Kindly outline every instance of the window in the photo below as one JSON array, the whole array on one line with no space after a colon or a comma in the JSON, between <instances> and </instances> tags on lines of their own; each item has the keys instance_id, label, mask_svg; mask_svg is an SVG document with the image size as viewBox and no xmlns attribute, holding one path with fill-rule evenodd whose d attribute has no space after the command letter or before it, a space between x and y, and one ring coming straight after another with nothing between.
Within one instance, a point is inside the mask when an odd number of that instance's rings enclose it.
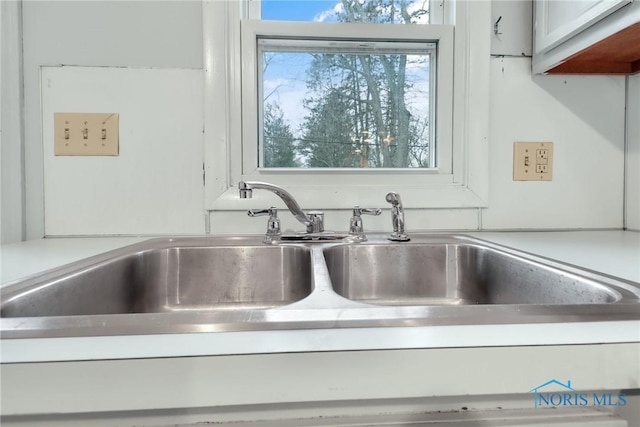
<instances>
[{"instance_id":1,"label":"window","mask_svg":"<svg viewBox=\"0 0 640 427\"><path fill-rule=\"evenodd\" d=\"M264 180L290 189L304 208L346 209L356 205L383 205L384 191L401 191L406 208L460 208L486 206L487 176L488 93L490 3L470 0L418 2L407 0L261 0L227 1L205 0L205 118L207 208L214 210L238 210L236 185L239 180ZM355 23L344 22L345 4L360 8L358 13L387 4L384 14ZM300 8L317 7L311 22L299 22ZM288 8L292 17L285 21L272 6ZM402 14L401 5L416 7L409 21ZM404 71L404 80L392 77Z\"/></svg>"},{"instance_id":2,"label":"window","mask_svg":"<svg viewBox=\"0 0 640 427\"><path fill-rule=\"evenodd\" d=\"M427 168L436 166L432 143L435 126L433 110L435 74L430 72L436 62L436 43L420 42L395 42L258 38L259 101L261 109L259 151L259 165L265 167L346 168Z\"/></svg>"},{"instance_id":3,"label":"window","mask_svg":"<svg viewBox=\"0 0 640 427\"><path fill-rule=\"evenodd\" d=\"M361 40L257 37L258 61L258 168L435 168L436 42L410 42L377 40L365 36ZM429 0L326 0L300 1L262 0L261 20L298 21L410 25L430 23Z\"/></svg>"},{"instance_id":4,"label":"window","mask_svg":"<svg viewBox=\"0 0 640 427\"><path fill-rule=\"evenodd\" d=\"M407 169L438 174L451 174L451 138L453 70L452 26L284 22L257 20L243 21L242 46L244 60L242 89L243 97L243 174L267 173L269 169L330 170L358 169L370 171L390 169Z\"/></svg>"}]
</instances>

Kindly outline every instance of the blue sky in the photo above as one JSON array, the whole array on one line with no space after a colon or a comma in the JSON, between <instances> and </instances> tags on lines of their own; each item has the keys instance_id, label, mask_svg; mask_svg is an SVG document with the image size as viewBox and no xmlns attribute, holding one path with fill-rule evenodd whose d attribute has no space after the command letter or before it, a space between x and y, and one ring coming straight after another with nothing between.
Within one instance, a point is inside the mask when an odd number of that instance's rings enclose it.
<instances>
[{"instance_id":1,"label":"blue sky","mask_svg":"<svg viewBox=\"0 0 640 427\"><path fill-rule=\"evenodd\" d=\"M333 9L338 0L262 0L262 19L269 20L280 20L311 21L314 17L327 10Z\"/></svg>"}]
</instances>

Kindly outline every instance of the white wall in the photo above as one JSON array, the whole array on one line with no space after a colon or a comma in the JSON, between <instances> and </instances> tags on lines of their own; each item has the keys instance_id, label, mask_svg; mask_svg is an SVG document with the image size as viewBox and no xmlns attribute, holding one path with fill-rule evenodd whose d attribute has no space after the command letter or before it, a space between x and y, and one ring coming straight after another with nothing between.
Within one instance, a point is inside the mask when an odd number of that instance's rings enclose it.
<instances>
[{"instance_id":1,"label":"white wall","mask_svg":"<svg viewBox=\"0 0 640 427\"><path fill-rule=\"evenodd\" d=\"M629 77L628 81L627 122L627 162L626 166L627 170L626 183L626 228L640 231L640 74Z\"/></svg>"},{"instance_id":2,"label":"white wall","mask_svg":"<svg viewBox=\"0 0 640 427\"><path fill-rule=\"evenodd\" d=\"M2 189L2 181L1 173L3 168L2 159L2 131L3 127L2 112L3 108L2 107L3 102L2 95L4 83L3 74L4 60L0 64L0 244L2 241L2 226L5 224L2 220L2 193L4 192ZM4 27L3 16L3 7L0 3L0 58L2 58L2 54L4 49L3 40Z\"/></svg>"},{"instance_id":3,"label":"white wall","mask_svg":"<svg viewBox=\"0 0 640 427\"><path fill-rule=\"evenodd\" d=\"M97 67L43 67L42 82L45 216L45 235L134 234L202 234L204 230L203 184L202 103L203 78L201 70ZM55 112L73 112L77 111L119 113L119 155L83 157L73 156L53 156L54 134L53 116Z\"/></svg>"},{"instance_id":4,"label":"white wall","mask_svg":"<svg viewBox=\"0 0 640 427\"><path fill-rule=\"evenodd\" d=\"M624 77L589 76L532 76L530 58L532 41L530 21L532 4L526 1L493 1L492 6L493 23L501 16L498 35L492 34L491 93L490 162L490 183L489 208L482 211L482 229L496 229L621 228L623 215L624 111ZM550 141L554 143L553 182L517 182L512 179L514 141Z\"/></svg>"},{"instance_id":5,"label":"white wall","mask_svg":"<svg viewBox=\"0 0 640 427\"><path fill-rule=\"evenodd\" d=\"M517 25L530 19L531 1L493 1L494 17L503 16L500 36L492 35L491 86L490 194L489 209L413 211L406 213L409 229L522 229L619 228L623 227L624 113L625 94L624 77L573 76L530 76L531 35L527 25ZM202 69L202 7L199 1L93 2L28 1L24 3L25 118L26 184L28 237L35 238L48 234L140 233L153 231L131 222L120 228L115 220L108 229L88 216L100 210L95 197L75 219L83 228L58 228L65 204L79 192L57 181L58 175L54 173L56 184L49 184L43 165L49 165L53 159L50 152L43 152L42 108L40 67L63 64L97 67L144 67L180 69ZM512 177L512 145L514 141L551 141L555 143L554 181L550 182L513 182ZM211 232L263 232L264 226L262 219L249 219L241 212L225 212L212 217ZM77 111L93 105L104 89L90 86L72 94ZM171 221L172 226L155 225L153 233L206 232L202 221L185 226ZM349 211L327 214L328 227L344 229L348 223ZM178 215L193 219L202 212L194 201L178 207ZM386 212L383 217L366 219L367 229L389 230L389 220ZM177 130L166 120L167 131L155 144L164 147L173 143L170 130ZM202 97L196 95L181 100L182 108L190 108L189 103L201 105ZM133 172L132 184L150 171L145 165ZM152 122L142 103L138 104L141 121ZM146 216L149 212L128 206L130 216ZM150 193L137 193L142 204L154 202ZM181 141L193 148L201 139L195 135ZM299 227L283 211L284 226ZM108 83L125 86L127 81L116 77ZM246 201L239 208L265 207ZM122 197L112 194L108 200L124 202ZM50 99L53 104L64 101L64 96ZM166 158L166 165L169 170L172 159ZM44 207L45 190L48 184L47 200ZM95 69L95 80L100 73Z\"/></svg>"},{"instance_id":6,"label":"white wall","mask_svg":"<svg viewBox=\"0 0 640 427\"><path fill-rule=\"evenodd\" d=\"M25 127L27 238L38 238L44 235L45 227L64 206L76 190L61 186L59 194L50 194L48 206L44 206L44 187L48 178L44 174L45 156L51 161L52 152L43 152L43 140L41 92L41 66L73 65L99 67L132 67L151 68L150 73L163 74L163 68L202 70L202 46L201 1L23 1L23 15ZM94 106L104 89L97 80L93 89L82 88L72 92L76 112ZM82 227L82 234L107 233L141 233L149 228L134 229L114 222L107 228L99 226L92 228ZM142 165L134 170L128 170L131 186L135 187L139 181L145 182L149 169ZM88 217L101 207L95 205L74 215L77 222L91 225L93 220ZM152 205L157 191L163 191L163 181L158 181L154 190L141 194L141 203ZM153 228L155 232L192 233L194 226L186 228L176 227L176 222L168 222L165 229ZM173 132L158 135L158 140L146 141L160 147L176 143ZM186 217L202 216L201 208L194 213L194 203L174 206ZM121 203L119 208L133 217L146 216L147 210L135 211ZM201 111L202 102L199 96L190 98L192 111ZM200 144L201 138L185 137L180 143L192 146ZM172 170L173 158L165 157L161 166L168 171ZM65 234L73 232L74 228L60 229L57 225L51 230ZM121 81L121 89L126 92L129 81L125 79ZM157 79L158 90L162 92L163 79ZM148 123L155 119L150 113L143 122ZM126 201L112 194L109 200ZM105 175L103 180L116 179L116 176ZM202 222L196 226L202 234L204 227ZM145 114L145 105L138 103L142 113ZM171 126L171 121L164 120L163 126ZM148 99L149 104L155 103L153 99ZM120 170L112 168L113 174ZM178 108L185 107L184 101Z\"/></svg>"},{"instance_id":7,"label":"white wall","mask_svg":"<svg viewBox=\"0 0 640 427\"><path fill-rule=\"evenodd\" d=\"M17 242L23 240L25 233L24 210L24 190L22 126L21 108L22 88L21 33L20 16L21 10L20 3L15 1L0 1L0 50L2 59L0 69L0 135L2 139L1 150L1 183L0 220L1 224L0 233L0 242L5 243Z\"/></svg>"},{"instance_id":8,"label":"white wall","mask_svg":"<svg viewBox=\"0 0 640 427\"><path fill-rule=\"evenodd\" d=\"M581 76L530 76L531 61L527 58L494 58L492 62L491 85L490 204L483 214L483 227L488 229L539 228L621 228L623 215L624 113L625 86L623 77ZM554 143L553 182L522 182L512 180L513 141L550 141Z\"/></svg>"}]
</instances>

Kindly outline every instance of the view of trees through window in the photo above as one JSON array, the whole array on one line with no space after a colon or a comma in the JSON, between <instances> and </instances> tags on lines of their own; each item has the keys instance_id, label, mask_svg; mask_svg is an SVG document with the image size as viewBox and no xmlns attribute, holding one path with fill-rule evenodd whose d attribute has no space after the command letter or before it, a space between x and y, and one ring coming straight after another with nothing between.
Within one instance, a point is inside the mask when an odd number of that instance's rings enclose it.
<instances>
[{"instance_id":1,"label":"view of trees through window","mask_svg":"<svg viewBox=\"0 0 640 427\"><path fill-rule=\"evenodd\" d=\"M434 45L422 43L424 47L396 48L378 48L376 44L363 41L360 45L351 42L354 47L333 48L330 42L321 48L307 49L300 47L270 50L268 45L262 49L262 167L351 168L416 168L433 167L430 120L430 69L435 51ZM394 0L342 0L333 2L333 7L315 16L315 21L404 24L428 23L428 1Z\"/></svg>"}]
</instances>

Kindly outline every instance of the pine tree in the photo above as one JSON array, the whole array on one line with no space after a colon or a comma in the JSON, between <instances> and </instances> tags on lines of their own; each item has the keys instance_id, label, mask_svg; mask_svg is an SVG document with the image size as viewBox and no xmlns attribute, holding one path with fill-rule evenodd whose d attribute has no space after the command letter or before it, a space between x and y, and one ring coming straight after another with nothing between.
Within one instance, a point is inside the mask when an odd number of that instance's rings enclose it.
<instances>
[{"instance_id":1,"label":"pine tree","mask_svg":"<svg viewBox=\"0 0 640 427\"><path fill-rule=\"evenodd\" d=\"M342 93L338 90L330 90L325 96L313 101L308 101L307 107L310 111L303 126L305 130L299 149L302 157L306 159L305 164L309 167L359 167L359 156L352 147L352 142L349 138L352 124L348 113L350 109L349 105Z\"/></svg>"},{"instance_id":2,"label":"pine tree","mask_svg":"<svg viewBox=\"0 0 640 427\"><path fill-rule=\"evenodd\" d=\"M294 137L292 133L289 125L284 118L284 113L277 103L267 103L264 108L264 167L298 167L299 165L296 159L296 153L297 149Z\"/></svg>"}]
</instances>

